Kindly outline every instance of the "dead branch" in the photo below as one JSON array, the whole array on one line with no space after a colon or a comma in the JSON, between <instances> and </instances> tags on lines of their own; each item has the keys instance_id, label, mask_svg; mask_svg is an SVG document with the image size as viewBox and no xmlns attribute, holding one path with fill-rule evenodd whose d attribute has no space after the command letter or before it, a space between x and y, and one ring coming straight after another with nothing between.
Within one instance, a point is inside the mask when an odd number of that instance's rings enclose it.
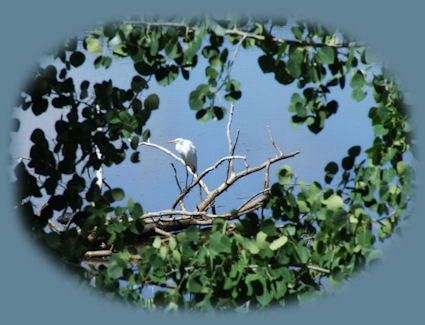
<instances>
[{"instance_id":1,"label":"dead branch","mask_svg":"<svg viewBox=\"0 0 425 325\"><path fill-rule=\"evenodd\" d=\"M174 237L175 235L165 231L159 228L155 228L155 232L158 234L170 237Z\"/></svg>"},{"instance_id":2,"label":"dead branch","mask_svg":"<svg viewBox=\"0 0 425 325\"><path fill-rule=\"evenodd\" d=\"M209 194L206 199L199 204L197 208L198 211L205 211L211 202L215 200L215 198L225 191L235 182L239 179L257 171L261 170L274 163L281 160L290 158L295 156L301 152L297 151L286 155L281 155L269 160L258 166L250 168L238 173L233 176L229 178L227 182L225 182Z\"/></svg>"},{"instance_id":3,"label":"dead branch","mask_svg":"<svg viewBox=\"0 0 425 325\"><path fill-rule=\"evenodd\" d=\"M175 176L176 183L180 191L181 194L183 191L182 187L181 186L177 177L177 172L175 167L173 163L171 163L171 165L174 171L174 178ZM182 210L186 210L183 200L180 200L179 202L182 209Z\"/></svg>"},{"instance_id":4,"label":"dead branch","mask_svg":"<svg viewBox=\"0 0 425 325\"><path fill-rule=\"evenodd\" d=\"M261 191L253 195L249 198L243 203L242 204L239 208L238 210L244 209L242 208L244 207L256 197L261 194L263 194L267 192L268 190L269 192L269 188L266 188Z\"/></svg>"},{"instance_id":5,"label":"dead branch","mask_svg":"<svg viewBox=\"0 0 425 325\"><path fill-rule=\"evenodd\" d=\"M56 230L58 232L62 232L62 230L53 220L49 219L48 222L49 226Z\"/></svg>"},{"instance_id":6,"label":"dead branch","mask_svg":"<svg viewBox=\"0 0 425 325\"><path fill-rule=\"evenodd\" d=\"M276 145L273 137L269 126L267 124L267 128L269 136L271 140L272 144L277 151L278 151L280 155L283 155L283 153L277 145Z\"/></svg>"},{"instance_id":7,"label":"dead branch","mask_svg":"<svg viewBox=\"0 0 425 325\"><path fill-rule=\"evenodd\" d=\"M227 156L222 158L212 166L204 170L198 177L194 179L193 183L188 186L179 196L175 201L172 206L172 210L173 209L177 206L178 202L184 198L189 192L193 187L202 182L202 178L204 177L210 172L215 169L222 163L227 160L240 159L244 159L245 161L246 157L244 156Z\"/></svg>"},{"instance_id":8,"label":"dead branch","mask_svg":"<svg viewBox=\"0 0 425 325\"><path fill-rule=\"evenodd\" d=\"M270 188L269 187L269 172L270 166L270 162L269 160L266 166L265 174L265 178L264 189Z\"/></svg>"},{"instance_id":9,"label":"dead branch","mask_svg":"<svg viewBox=\"0 0 425 325\"><path fill-rule=\"evenodd\" d=\"M232 156L234 152L235 146L233 146L231 138L230 129L233 117L234 109L234 102L231 103L231 104L228 121L226 129L229 151L229 155ZM232 177L235 174L233 162L233 160L229 160L227 168L225 181L227 181L229 176L229 170L230 172Z\"/></svg>"}]
</instances>

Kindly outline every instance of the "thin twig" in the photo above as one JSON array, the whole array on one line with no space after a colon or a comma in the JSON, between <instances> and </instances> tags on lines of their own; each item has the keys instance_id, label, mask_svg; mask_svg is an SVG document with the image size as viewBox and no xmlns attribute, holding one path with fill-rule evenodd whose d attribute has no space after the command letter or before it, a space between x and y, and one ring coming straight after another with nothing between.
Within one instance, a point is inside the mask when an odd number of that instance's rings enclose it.
<instances>
[{"instance_id":1,"label":"thin twig","mask_svg":"<svg viewBox=\"0 0 425 325\"><path fill-rule=\"evenodd\" d=\"M307 265L307 268L318 271L329 274L330 272L330 270L316 266L312 265Z\"/></svg>"},{"instance_id":2,"label":"thin twig","mask_svg":"<svg viewBox=\"0 0 425 325\"><path fill-rule=\"evenodd\" d=\"M283 155L283 153L277 145L276 145L273 137L269 126L267 124L267 128L269 136L271 140L272 144L277 151L278 151L280 155Z\"/></svg>"},{"instance_id":3,"label":"thin twig","mask_svg":"<svg viewBox=\"0 0 425 325\"><path fill-rule=\"evenodd\" d=\"M228 142L229 154L231 157L233 154L233 148L230 131L234 110L234 102L232 102L230 108L230 109L227 126L226 129L227 138ZM235 174L233 164L233 160L229 160L227 169L225 181L227 181L229 176L229 170L232 176Z\"/></svg>"},{"instance_id":4,"label":"thin twig","mask_svg":"<svg viewBox=\"0 0 425 325\"><path fill-rule=\"evenodd\" d=\"M69 220L67 222L64 228L64 231L67 231L72 223L75 215L76 215L79 210L78 210L74 213L73 213Z\"/></svg>"},{"instance_id":5,"label":"thin twig","mask_svg":"<svg viewBox=\"0 0 425 325\"><path fill-rule=\"evenodd\" d=\"M249 35L247 34L245 34L239 41L237 45L236 46L233 56L230 62L229 63L229 72L230 74L230 70L233 65L240 48L241 44L247 39Z\"/></svg>"},{"instance_id":6,"label":"thin twig","mask_svg":"<svg viewBox=\"0 0 425 325\"><path fill-rule=\"evenodd\" d=\"M177 175L177 173L174 163L171 163L171 165L174 171L174 175L176 182L177 185L181 194L183 192L183 190L179 182ZM185 206L184 205L183 200L180 200L179 202L182 209L182 210L186 210Z\"/></svg>"},{"instance_id":7,"label":"thin twig","mask_svg":"<svg viewBox=\"0 0 425 325\"><path fill-rule=\"evenodd\" d=\"M249 198L243 203L242 204L238 209L239 210L240 210L244 207L256 197L259 195L264 193L268 191L270 189L268 188L264 188L263 190L253 195Z\"/></svg>"}]
</instances>

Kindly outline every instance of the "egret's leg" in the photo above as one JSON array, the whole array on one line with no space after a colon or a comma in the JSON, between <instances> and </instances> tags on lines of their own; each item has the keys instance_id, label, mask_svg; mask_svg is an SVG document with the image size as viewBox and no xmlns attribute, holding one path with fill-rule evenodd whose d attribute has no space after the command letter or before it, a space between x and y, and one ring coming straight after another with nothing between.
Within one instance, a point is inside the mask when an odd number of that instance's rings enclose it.
<instances>
[{"instance_id":1,"label":"egret's leg","mask_svg":"<svg viewBox=\"0 0 425 325\"><path fill-rule=\"evenodd\" d=\"M188 183L188 175L189 177L188 172L186 168L186 179L185 188L189 187L188 186L187 181Z\"/></svg>"}]
</instances>

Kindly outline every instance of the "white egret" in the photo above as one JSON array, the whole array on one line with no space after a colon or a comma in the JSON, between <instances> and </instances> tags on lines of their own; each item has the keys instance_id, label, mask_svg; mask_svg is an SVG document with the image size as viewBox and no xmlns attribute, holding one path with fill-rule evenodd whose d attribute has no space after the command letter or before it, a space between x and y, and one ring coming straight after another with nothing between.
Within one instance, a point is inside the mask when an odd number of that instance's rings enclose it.
<instances>
[{"instance_id":1,"label":"white egret","mask_svg":"<svg viewBox=\"0 0 425 325\"><path fill-rule=\"evenodd\" d=\"M180 138L176 138L176 139L168 141L170 143L176 143L176 147L175 145L176 150L181 156L185 163L191 170L195 175L196 177L197 165L197 157L196 148L190 140ZM186 181L187 183L187 179L186 177Z\"/></svg>"}]
</instances>

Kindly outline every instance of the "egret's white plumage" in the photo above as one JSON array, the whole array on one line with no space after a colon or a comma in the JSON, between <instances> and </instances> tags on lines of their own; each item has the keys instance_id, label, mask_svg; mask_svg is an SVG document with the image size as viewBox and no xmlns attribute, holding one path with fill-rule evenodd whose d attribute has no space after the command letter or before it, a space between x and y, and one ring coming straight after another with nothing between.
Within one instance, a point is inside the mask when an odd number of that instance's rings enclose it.
<instances>
[{"instance_id":1,"label":"egret's white plumage","mask_svg":"<svg viewBox=\"0 0 425 325\"><path fill-rule=\"evenodd\" d=\"M176 150L181 156L187 166L191 169L193 173L196 173L197 169L197 157L196 148L190 140L180 138L176 138L176 139L168 141L170 143L176 143L176 147L175 145Z\"/></svg>"}]
</instances>

